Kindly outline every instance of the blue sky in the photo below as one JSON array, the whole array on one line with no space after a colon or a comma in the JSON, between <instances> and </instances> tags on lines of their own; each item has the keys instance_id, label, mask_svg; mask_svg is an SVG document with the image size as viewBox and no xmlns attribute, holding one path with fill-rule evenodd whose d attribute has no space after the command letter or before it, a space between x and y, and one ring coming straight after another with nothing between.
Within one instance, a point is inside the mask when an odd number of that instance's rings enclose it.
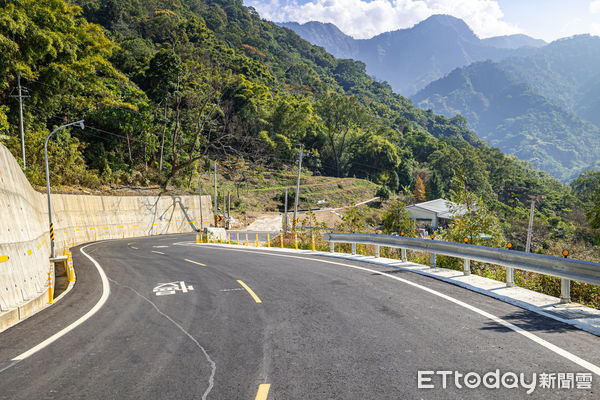
<instances>
[{"instance_id":1,"label":"blue sky","mask_svg":"<svg viewBox=\"0 0 600 400\"><path fill-rule=\"evenodd\" d=\"M410 27L431 15L441 13L453 15L466 21L481 38L514 33L522 33L549 41L582 33L600 34L600 0L244 0L245 5L255 7L264 18L275 21L289 21L306 22L312 20L334 23L344 32L357 38L367 38L386 31Z\"/></svg>"}]
</instances>

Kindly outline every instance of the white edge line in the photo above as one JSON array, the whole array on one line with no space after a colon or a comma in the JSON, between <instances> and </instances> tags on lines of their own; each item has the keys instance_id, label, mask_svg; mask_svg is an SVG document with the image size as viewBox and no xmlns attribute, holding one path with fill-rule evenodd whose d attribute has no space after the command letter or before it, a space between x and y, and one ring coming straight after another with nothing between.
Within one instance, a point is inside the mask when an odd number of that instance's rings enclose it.
<instances>
[{"instance_id":1,"label":"white edge line","mask_svg":"<svg viewBox=\"0 0 600 400\"><path fill-rule=\"evenodd\" d=\"M489 319L513 331L522 335L536 343L559 355L588 370L599 376L600 376L600 367L593 364L551 343L528 331L483 310L452 297L427 287L387 273L363 267L337 262L313 258L259 251L234 248L230 248L223 246L217 246L223 249L261 254L281 257L302 259L342 266L354 269L377 273L388 278L396 280L427 292L451 302Z\"/></svg>"},{"instance_id":2,"label":"white edge line","mask_svg":"<svg viewBox=\"0 0 600 400\"><path fill-rule=\"evenodd\" d=\"M13 358L11 361L15 362L19 362L27 358L51 344L77 327L93 316L106 302L110 294L110 287L108 279L104 271L97 261L96 261L83 250L87 247L97 243L88 244L79 250L93 263L101 277L103 287L103 291L101 297L98 301L88 312L71 324L25 352Z\"/></svg>"}]
</instances>

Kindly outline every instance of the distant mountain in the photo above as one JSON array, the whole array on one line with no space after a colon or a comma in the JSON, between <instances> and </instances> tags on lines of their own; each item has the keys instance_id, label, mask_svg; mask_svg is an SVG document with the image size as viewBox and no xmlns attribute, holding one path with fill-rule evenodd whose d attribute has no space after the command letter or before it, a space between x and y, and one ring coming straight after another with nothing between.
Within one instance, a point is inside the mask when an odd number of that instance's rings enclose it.
<instances>
[{"instance_id":1,"label":"distant mountain","mask_svg":"<svg viewBox=\"0 0 600 400\"><path fill-rule=\"evenodd\" d=\"M414 94L431 82L442 77L455 68L468 65L473 62L490 59L497 60L516 54L518 47L543 45L542 41L537 41L524 35L518 35L480 40L463 20L447 15L434 15L411 28L384 33L369 39L357 40L343 33L332 24L309 22L305 24L289 23L279 24L294 31L300 36L311 43L321 46L339 58L350 58L362 61L366 64L368 73L379 79L389 82L395 91L407 95Z\"/></svg>"},{"instance_id":2,"label":"distant mountain","mask_svg":"<svg viewBox=\"0 0 600 400\"><path fill-rule=\"evenodd\" d=\"M481 42L489 46L500 48L509 49L517 49L525 47L529 47L534 48L542 47L549 44L543 40L533 38L523 34L514 34L516 35L511 35L494 37L483 39L482 38Z\"/></svg>"},{"instance_id":3,"label":"distant mountain","mask_svg":"<svg viewBox=\"0 0 600 400\"><path fill-rule=\"evenodd\" d=\"M469 120L470 127L491 145L531 163L536 167L544 170L563 181L567 181L577 176L583 169L591 167L600 156L600 129L592 123L583 120L572 112L537 92L534 88L502 64L487 61L475 63L467 67L454 70L444 78L432 83L411 98L419 106L450 117L461 114Z\"/></svg>"},{"instance_id":4,"label":"distant mountain","mask_svg":"<svg viewBox=\"0 0 600 400\"><path fill-rule=\"evenodd\" d=\"M600 126L600 109L599 105L600 91L600 37L587 35L578 35L573 37L558 40L542 48L532 49L527 53L516 57L511 57L501 61L502 65L520 79L527 83L539 93L582 117L590 120Z\"/></svg>"},{"instance_id":5,"label":"distant mountain","mask_svg":"<svg viewBox=\"0 0 600 400\"><path fill-rule=\"evenodd\" d=\"M315 44L324 48L330 53L336 57L341 58L345 58L358 59L358 41L344 33L332 23L324 23L315 21L311 21L303 24L292 22L276 23L280 26L287 28L291 30L310 43Z\"/></svg>"}]
</instances>

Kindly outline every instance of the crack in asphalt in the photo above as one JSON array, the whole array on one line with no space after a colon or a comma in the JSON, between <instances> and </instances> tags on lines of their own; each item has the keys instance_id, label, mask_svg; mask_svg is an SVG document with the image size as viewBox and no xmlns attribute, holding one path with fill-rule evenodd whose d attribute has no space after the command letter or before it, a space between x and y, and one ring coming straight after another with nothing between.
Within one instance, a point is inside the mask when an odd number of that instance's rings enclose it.
<instances>
[{"instance_id":1,"label":"crack in asphalt","mask_svg":"<svg viewBox=\"0 0 600 400\"><path fill-rule=\"evenodd\" d=\"M209 363L211 367L211 373L209 379L209 384L207 388L202 396L202 400L206 400L209 394L214 386L214 379L216 371L216 363L212 359L204 347L188 332L178 323L166 314L159 309L151 300L141 294L136 290L128 286L121 284L113 279L107 278L112 282L119 286L126 288L134 292L138 296L147 302L161 315L167 319L172 323L180 330L189 338L190 338L203 353Z\"/></svg>"}]
</instances>

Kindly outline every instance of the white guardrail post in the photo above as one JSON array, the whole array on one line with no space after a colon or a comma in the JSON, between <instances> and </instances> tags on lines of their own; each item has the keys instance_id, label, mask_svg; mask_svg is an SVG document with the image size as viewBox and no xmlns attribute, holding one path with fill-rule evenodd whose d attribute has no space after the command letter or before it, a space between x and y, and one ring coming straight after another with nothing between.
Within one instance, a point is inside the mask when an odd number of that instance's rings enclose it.
<instances>
[{"instance_id":1,"label":"white guardrail post","mask_svg":"<svg viewBox=\"0 0 600 400\"><path fill-rule=\"evenodd\" d=\"M508 249L495 248L458 243L394 236L367 234L325 233L323 238L332 243L352 243L352 253L356 255L356 244L372 245L380 247L400 248L402 252L402 260L406 262L406 251L411 250L430 253L432 257L432 266L434 265L435 255L442 255L464 259L464 275L470 275L470 261L479 262L506 267L506 282L508 287L514 285L514 269L518 269L560 278L561 282L561 303L570 303L570 281L572 280L600 286L600 263L568 259L568 250L563 252L563 258L511 250L512 244L507 244Z\"/></svg>"}]
</instances>

